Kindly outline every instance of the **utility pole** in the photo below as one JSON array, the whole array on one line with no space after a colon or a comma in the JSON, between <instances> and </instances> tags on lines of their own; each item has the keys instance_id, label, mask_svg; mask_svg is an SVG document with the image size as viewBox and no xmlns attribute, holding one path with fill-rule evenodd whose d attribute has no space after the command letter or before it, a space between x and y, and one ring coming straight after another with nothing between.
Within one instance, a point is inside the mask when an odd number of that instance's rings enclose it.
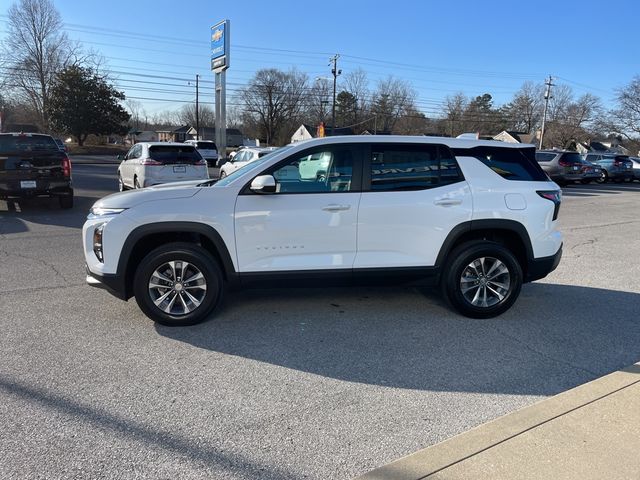
<instances>
[{"instance_id":1,"label":"utility pole","mask_svg":"<svg viewBox=\"0 0 640 480\"><path fill-rule=\"evenodd\" d=\"M195 106L196 122L196 132L197 130L196 140L200 140L199 116L199 76L200 75L196 74L196 102Z\"/></svg>"},{"instance_id":2,"label":"utility pole","mask_svg":"<svg viewBox=\"0 0 640 480\"><path fill-rule=\"evenodd\" d=\"M329 66L333 65L331 72L333 76L333 96L332 119L332 123L331 134L333 137L334 133L336 120L336 91L337 77L343 72L337 69L337 61L340 56L339 54L335 54L330 60Z\"/></svg>"},{"instance_id":3,"label":"utility pole","mask_svg":"<svg viewBox=\"0 0 640 480\"><path fill-rule=\"evenodd\" d=\"M544 95L545 103L542 122L541 128L541 132L539 145L539 149L543 149L543 142L545 130L546 117L548 108L548 103L551 96L551 86L555 86L552 82L551 74L548 79L545 83L546 87L545 93Z\"/></svg>"}]
</instances>

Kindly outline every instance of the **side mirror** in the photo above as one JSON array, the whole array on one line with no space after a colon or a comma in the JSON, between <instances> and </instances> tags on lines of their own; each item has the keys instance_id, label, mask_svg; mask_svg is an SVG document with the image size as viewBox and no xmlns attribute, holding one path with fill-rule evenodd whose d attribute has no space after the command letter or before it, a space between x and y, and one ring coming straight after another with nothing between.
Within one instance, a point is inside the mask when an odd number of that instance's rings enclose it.
<instances>
[{"instance_id":1,"label":"side mirror","mask_svg":"<svg viewBox=\"0 0 640 480\"><path fill-rule=\"evenodd\" d=\"M123 158L124 158L122 154L118 154L117 156L116 154L116 159L119 160L123 160Z\"/></svg>"},{"instance_id":2,"label":"side mirror","mask_svg":"<svg viewBox=\"0 0 640 480\"><path fill-rule=\"evenodd\" d=\"M266 193L275 193L276 189L276 183L275 178L271 175L262 175L255 178L251 183L250 188L253 192L265 194Z\"/></svg>"}]
</instances>

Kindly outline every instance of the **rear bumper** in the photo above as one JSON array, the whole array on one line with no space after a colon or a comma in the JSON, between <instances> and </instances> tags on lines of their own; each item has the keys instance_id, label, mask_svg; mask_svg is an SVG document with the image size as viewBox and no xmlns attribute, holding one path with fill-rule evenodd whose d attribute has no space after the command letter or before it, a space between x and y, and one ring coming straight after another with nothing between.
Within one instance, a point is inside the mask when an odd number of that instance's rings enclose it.
<instances>
[{"instance_id":1,"label":"rear bumper","mask_svg":"<svg viewBox=\"0 0 640 480\"><path fill-rule=\"evenodd\" d=\"M37 196L49 196L53 195L60 196L73 195L73 190L70 182L68 181L61 182L55 181L50 182L39 179L36 182L36 188L21 188L19 181L0 182L0 197L4 197L25 198Z\"/></svg>"},{"instance_id":2,"label":"rear bumper","mask_svg":"<svg viewBox=\"0 0 640 480\"><path fill-rule=\"evenodd\" d=\"M557 252L553 256L532 259L528 261L525 279L523 280L526 282L531 282L543 278L556 269L561 259L562 255L563 246L561 245Z\"/></svg>"}]
</instances>

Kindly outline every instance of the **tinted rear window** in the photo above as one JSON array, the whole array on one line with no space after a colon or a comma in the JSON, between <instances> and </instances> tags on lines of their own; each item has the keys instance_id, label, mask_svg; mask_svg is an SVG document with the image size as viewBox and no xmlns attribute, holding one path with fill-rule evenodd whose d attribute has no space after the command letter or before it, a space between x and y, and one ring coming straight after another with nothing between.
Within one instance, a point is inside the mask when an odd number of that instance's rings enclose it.
<instances>
[{"instance_id":1,"label":"tinted rear window","mask_svg":"<svg viewBox=\"0 0 640 480\"><path fill-rule=\"evenodd\" d=\"M562 157L563 160L571 163L578 164L582 163L582 158L580 154L576 153L564 153Z\"/></svg>"},{"instance_id":2,"label":"tinted rear window","mask_svg":"<svg viewBox=\"0 0 640 480\"><path fill-rule=\"evenodd\" d=\"M164 163L195 163L201 160L202 157L200 155L193 146L183 145L185 146L171 145L166 146L151 146L149 149L149 154L152 159Z\"/></svg>"},{"instance_id":3,"label":"tinted rear window","mask_svg":"<svg viewBox=\"0 0 640 480\"><path fill-rule=\"evenodd\" d=\"M548 181L548 178L537 162L535 155L535 148L511 148L481 146L468 149L453 149L455 156L467 156L476 158L502 177L508 180L525 181Z\"/></svg>"},{"instance_id":4,"label":"tinted rear window","mask_svg":"<svg viewBox=\"0 0 640 480\"><path fill-rule=\"evenodd\" d=\"M36 152L52 151L59 152L59 148L53 138L48 136L24 136L0 135L0 153L4 154L11 153Z\"/></svg>"},{"instance_id":5,"label":"tinted rear window","mask_svg":"<svg viewBox=\"0 0 640 480\"><path fill-rule=\"evenodd\" d=\"M216 146L214 142L204 141L200 141L196 143L197 148L199 149L216 150Z\"/></svg>"},{"instance_id":6,"label":"tinted rear window","mask_svg":"<svg viewBox=\"0 0 640 480\"><path fill-rule=\"evenodd\" d=\"M542 152L537 152L535 155L536 160L539 162L548 162L554 159L556 155L556 154L552 153Z\"/></svg>"}]
</instances>

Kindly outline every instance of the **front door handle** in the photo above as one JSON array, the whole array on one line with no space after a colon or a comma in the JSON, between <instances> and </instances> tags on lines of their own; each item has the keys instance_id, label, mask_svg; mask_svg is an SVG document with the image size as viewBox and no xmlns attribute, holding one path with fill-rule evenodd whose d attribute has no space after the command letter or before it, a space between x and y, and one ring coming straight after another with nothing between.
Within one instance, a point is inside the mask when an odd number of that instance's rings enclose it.
<instances>
[{"instance_id":1,"label":"front door handle","mask_svg":"<svg viewBox=\"0 0 640 480\"><path fill-rule=\"evenodd\" d=\"M334 212L348 210L350 209L350 205L345 205L331 204L322 208L323 211Z\"/></svg>"},{"instance_id":2,"label":"front door handle","mask_svg":"<svg viewBox=\"0 0 640 480\"><path fill-rule=\"evenodd\" d=\"M453 199L447 198L449 199L443 199L434 201L434 204L440 206L446 206L444 207L460 205L462 204L462 200L458 199Z\"/></svg>"}]
</instances>

